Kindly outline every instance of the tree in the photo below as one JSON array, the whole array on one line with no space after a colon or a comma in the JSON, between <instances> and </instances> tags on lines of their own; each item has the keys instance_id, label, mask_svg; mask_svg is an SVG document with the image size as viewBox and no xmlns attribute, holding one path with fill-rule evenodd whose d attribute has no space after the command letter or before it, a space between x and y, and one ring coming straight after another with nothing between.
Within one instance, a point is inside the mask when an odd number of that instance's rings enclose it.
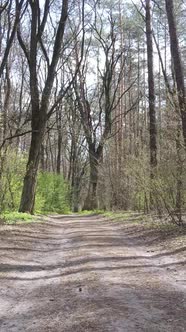
<instances>
[{"instance_id":1,"label":"tree","mask_svg":"<svg viewBox=\"0 0 186 332\"><path fill-rule=\"evenodd\" d=\"M157 135L156 120L155 99L154 73L153 66L153 42L152 33L151 12L151 2L150 0L146 0L146 29L147 47L147 51L148 73L148 78L149 100L149 107L150 129L150 156L151 174L151 178L153 178L155 174L154 173L155 169L157 165Z\"/></svg>"},{"instance_id":2,"label":"tree","mask_svg":"<svg viewBox=\"0 0 186 332\"><path fill-rule=\"evenodd\" d=\"M4 5L1 7L0 8L0 16L6 10L7 10L7 14L9 17L9 24L7 34L7 38L6 45L0 66L0 77L1 77L7 62L8 56L14 40L19 22L20 18L21 10L23 6L24 2L24 0L16 0L15 4L15 8L14 13L15 19L13 25L13 27L11 27L11 10L13 2L14 1L6 1Z\"/></svg>"},{"instance_id":3,"label":"tree","mask_svg":"<svg viewBox=\"0 0 186 332\"><path fill-rule=\"evenodd\" d=\"M46 50L42 39L50 9L50 1L46 0L45 4L43 17L41 21L41 14L38 0L30 0L29 4L31 12L31 24L30 28L31 32L30 39L30 48L28 49L21 35L21 29L18 30L18 36L19 42L26 57L28 62L30 77L31 112L31 130L32 128L31 141L27 165L19 211L33 213L35 196L37 174L40 156L40 152L45 132L46 124L49 117L49 106L52 89L56 73L56 69L61 53L66 22L68 14L68 0L63 0L59 22L56 28L56 33L54 41L53 52L51 62L50 57ZM41 97L40 92L38 72L38 59L39 45L40 45L44 56L47 63L48 71Z\"/></svg>"},{"instance_id":4,"label":"tree","mask_svg":"<svg viewBox=\"0 0 186 332\"><path fill-rule=\"evenodd\" d=\"M142 0L137 2L110 1L99 2L94 0L69 1L68 10L62 23L61 18L65 2L46 0L23 1L20 10L12 44L8 47L16 19L16 5L21 4L21 0L0 0L0 67L5 54L6 58L0 81L0 211L18 209L21 196L23 176L27 165L20 210L33 212L34 200L36 188L36 209L41 210L64 212L63 207L71 206L72 210L100 208L104 209L141 210L154 212L160 216L166 212L174 222L181 223L183 212L185 208L185 157L183 139L183 132L180 97L184 93L179 93L173 58L167 50L170 44L167 15L164 9L165 1ZM173 12L176 23L180 59L184 62L186 40L183 35L185 6L182 0L177 0L174 4ZM185 72L181 73L184 79Z\"/></svg>"},{"instance_id":5,"label":"tree","mask_svg":"<svg viewBox=\"0 0 186 332\"><path fill-rule=\"evenodd\" d=\"M96 23L92 27L92 33L99 46L99 50L104 60L104 66L101 70L101 67L98 68L98 80L92 92L92 87L88 87L86 79L87 72L87 67L86 63L87 59L87 55L90 51L90 43L87 43L88 45L86 50L84 50L84 63L79 68L76 83L74 86L74 92L76 96L82 124L88 148L90 172L88 192L84 205L85 210L97 209L98 205L97 191L99 175L99 168L102 164L104 147L106 142L111 135L112 137L112 125L119 119L114 116L114 111L117 107L124 94L128 92L132 85L124 91L119 91L119 85L123 76L124 60L120 67L119 64L123 50L117 47L116 27L117 26L111 12L108 18L110 32L104 35L102 19L100 17L100 26Z\"/></svg>"},{"instance_id":6,"label":"tree","mask_svg":"<svg viewBox=\"0 0 186 332\"><path fill-rule=\"evenodd\" d=\"M174 11L174 4L173 0L166 0L166 10L168 21L171 50L171 54L174 68L176 82L177 88L178 98L181 117L182 123L182 130L184 139L185 147L186 145L186 95L184 79L184 72L182 64L181 56L179 47L179 43L177 34L177 30Z\"/></svg>"}]
</instances>

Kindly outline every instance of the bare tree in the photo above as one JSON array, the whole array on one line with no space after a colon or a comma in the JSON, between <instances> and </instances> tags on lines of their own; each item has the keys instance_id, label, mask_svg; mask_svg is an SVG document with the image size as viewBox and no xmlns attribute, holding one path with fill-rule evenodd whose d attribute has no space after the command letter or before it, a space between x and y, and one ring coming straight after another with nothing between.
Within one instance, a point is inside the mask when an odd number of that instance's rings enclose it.
<instances>
[{"instance_id":1,"label":"bare tree","mask_svg":"<svg viewBox=\"0 0 186 332\"><path fill-rule=\"evenodd\" d=\"M24 2L24 0L16 0L15 6L15 10L14 14L15 18L14 20L13 27L11 27L11 10L13 2L12 0L8 1L6 1L4 5L1 7L0 8L0 15L6 10L7 10L7 14L9 17L9 24L7 34L7 38L6 45L0 66L0 78L6 65L9 53L15 37L20 18L21 12Z\"/></svg>"},{"instance_id":2,"label":"bare tree","mask_svg":"<svg viewBox=\"0 0 186 332\"><path fill-rule=\"evenodd\" d=\"M148 76L149 98L149 106L150 128L150 154L151 174L152 179L154 176L154 169L156 168L157 164L157 132L155 102L155 91L154 80L153 59L153 44L151 14L151 2L150 0L146 0L146 7L145 5L146 13L146 30L147 46L147 50L148 72Z\"/></svg>"},{"instance_id":3,"label":"bare tree","mask_svg":"<svg viewBox=\"0 0 186 332\"><path fill-rule=\"evenodd\" d=\"M184 73L182 65L181 54L180 54L178 37L177 32L177 28L175 19L174 8L174 4L173 0L167 0L165 1L166 5L166 11L168 20L171 51L172 60L173 62L176 81L178 96L179 106L181 115L182 125L182 129L185 145L186 147L186 96L184 78Z\"/></svg>"},{"instance_id":4,"label":"bare tree","mask_svg":"<svg viewBox=\"0 0 186 332\"><path fill-rule=\"evenodd\" d=\"M103 151L106 141L113 135L112 130L112 125L118 121L118 116L114 114L114 110L118 107L120 101L129 90L134 82L124 91L120 91L120 82L123 76L124 63L125 59L123 59L122 65L120 62L122 56L123 50L117 48L117 39L115 31L115 21L111 13L108 19L110 30L109 34L103 36L103 23L101 20L101 27L97 28L96 24L92 27L92 31L98 44L100 45L100 53L105 60L103 69L99 68L99 80L93 90L88 88L86 79L87 73L87 64L86 64L90 43L87 44L87 47L84 51L84 62L79 69L76 82L74 86L74 91L76 96L81 119L88 148L90 172L89 184L87 197L84 204L84 210L90 210L98 208L97 190L99 175L99 167L101 166L103 158ZM124 111L126 114L130 110Z\"/></svg>"},{"instance_id":5,"label":"bare tree","mask_svg":"<svg viewBox=\"0 0 186 332\"><path fill-rule=\"evenodd\" d=\"M45 48L42 38L50 8L50 1L46 0L45 3L43 18L41 19L40 9L38 0L30 0L29 4L31 11L31 25L30 46L29 51L21 35L20 28L18 31L18 36L19 42L27 59L30 73L30 85L31 103L32 113L31 128L32 126L31 142L28 160L24 182L20 206L19 210L22 212L28 212L33 213L35 196L37 172L39 163L40 151L43 140L46 125L49 114L49 104L53 85L56 73L56 69L61 53L66 22L68 14L68 0L63 0L59 22L56 28L56 33L54 42L52 58L50 62L50 57ZM38 76L38 65L37 61L38 55L38 44L42 45L41 47L48 65L48 71L47 76L41 96L39 91Z\"/></svg>"}]
</instances>

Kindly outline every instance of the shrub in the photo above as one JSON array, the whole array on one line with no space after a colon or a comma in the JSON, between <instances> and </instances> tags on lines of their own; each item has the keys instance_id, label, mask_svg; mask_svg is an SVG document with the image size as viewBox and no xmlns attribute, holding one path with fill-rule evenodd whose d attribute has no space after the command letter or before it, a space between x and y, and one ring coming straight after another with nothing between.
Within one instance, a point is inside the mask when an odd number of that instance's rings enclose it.
<instances>
[{"instance_id":1,"label":"shrub","mask_svg":"<svg viewBox=\"0 0 186 332\"><path fill-rule=\"evenodd\" d=\"M18 210L20 200L24 175L25 174L26 158L25 154L21 154L19 155L10 149L6 153L1 160L1 167L0 188L1 188L0 193L0 213L4 211L14 211ZM2 163L3 159L3 165Z\"/></svg>"},{"instance_id":2,"label":"shrub","mask_svg":"<svg viewBox=\"0 0 186 332\"><path fill-rule=\"evenodd\" d=\"M68 185L65 181L62 175L46 172L41 172L38 176L38 180L36 197L35 210L43 213L46 212L67 213L70 211L69 204L69 192Z\"/></svg>"},{"instance_id":3,"label":"shrub","mask_svg":"<svg viewBox=\"0 0 186 332\"><path fill-rule=\"evenodd\" d=\"M25 154L16 153L10 149L9 149L1 160L3 160L3 165L1 161L0 170L0 214L7 212L17 211L19 207L20 200L22 191L23 181L25 173L26 163L27 159ZM63 176L54 173L44 172L39 172L38 176L36 196L35 205L35 212L47 213L51 212L62 213L68 213L70 209L69 206L69 191L68 184L64 180Z\"/></svg>"},{"instance_id":4,"label":"shrub","mask_svg":"<svg viewBox=\"0 0 186 332\"><path fill-rule=\"evenodd\" d=\"M3 213L0 217L6 224L14 224L18 222L28 223L34 221L34 217L29 214L25 213L13 212L5 212L7 213Z\"/></svg>"}]
</instances>

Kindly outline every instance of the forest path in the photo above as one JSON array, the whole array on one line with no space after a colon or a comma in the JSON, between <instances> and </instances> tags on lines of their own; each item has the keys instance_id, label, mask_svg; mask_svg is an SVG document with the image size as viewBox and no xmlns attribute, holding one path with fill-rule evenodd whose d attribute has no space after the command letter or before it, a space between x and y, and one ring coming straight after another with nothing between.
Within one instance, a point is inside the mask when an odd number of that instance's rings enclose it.
<instances>
[{"instance_id":1,"label":"forest path","mask_svg":"<svg viewBox=\"0 0 186 332\"><path fill-rule=\"evenodd\" d=\"M52 216L44 218L46 223L35 223L26 225L6 226L0 225L0 332L7 332L90 332L133 332L137 331L156 332L160 331L175 332L186 331L186 284L184 279L185 255L185 248L183 243L175 250L168 250L153 231L146 234L130 221L125 223L112 222L100 216Z\"/></svg>"}]
</instances>

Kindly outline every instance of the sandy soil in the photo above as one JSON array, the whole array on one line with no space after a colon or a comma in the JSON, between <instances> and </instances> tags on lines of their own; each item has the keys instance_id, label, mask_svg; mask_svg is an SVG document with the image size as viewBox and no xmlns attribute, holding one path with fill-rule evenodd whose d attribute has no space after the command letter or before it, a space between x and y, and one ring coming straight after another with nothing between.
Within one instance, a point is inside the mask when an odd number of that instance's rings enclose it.
<instances>
[{"instance_id":1,"label":"sandy soil","mask_svg":"<svg viewBox=\"0 0 186 332\"><path fill-rule=\"evenodd\" d=\"M181 237L179 240L172 235L166 238L153 230L144 230L142 226L135 225L130 221L126 223L112 222L100 216L79 217L75 216L51 216L46 218L45 223L35 223L27 225L8 226L0 225L0 332L45 332L49 331L54 332L133 332L137 331L156 332L160 331L173 332L186 331L186 276L184 275L186 258L186 246L185 237Z\"/></svg>"}]
</instances>

